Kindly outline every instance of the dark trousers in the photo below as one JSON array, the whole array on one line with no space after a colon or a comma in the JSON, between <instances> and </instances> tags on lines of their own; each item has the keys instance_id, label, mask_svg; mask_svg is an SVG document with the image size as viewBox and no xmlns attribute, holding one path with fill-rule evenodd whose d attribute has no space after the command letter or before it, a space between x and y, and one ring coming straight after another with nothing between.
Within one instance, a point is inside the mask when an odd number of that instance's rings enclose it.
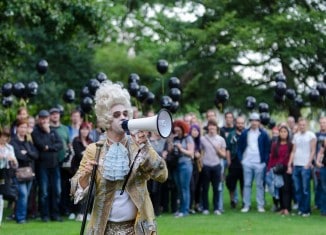
<instances>
[{"instance_id":1,"label":"dark trousers","mask_svg":"<svg viewBox=\"0 0 326 235\"><path fill-rule=\"evenodd\" d=\"M292 175L290 174L285 173L283 176L284 184L281 188L279 192L280 196L280 203L281 209L287 209L289 212L291 209L291 204L292 186Z\"/></svg>"},{"instance_id":2,"label":"dark trousers","mask_svg":"<svg viewBox=\"0 0 326 235\"><path fill-rule=\"evenodd\" d=\"M214 210L218 210L219 209L218 205L219 201L219 194L218 187L221 180L221 164L214 166L206 166L204 165L201 173L202 175L203 190L202 193L203 207L204 211L209 209L208 196L209 187L210 183L212 184L213 194L213 204Z\"/></svg>"},{"instance_id":3,"label":"dark trousers","mask_svg":"<svg viewBox=\"0 0 326 235\"><path fill-rule=\"evenodd\" d=\"M75 207L70 196L70 189L71 185L70 183L70 179L73 176L69 168L60 168L61 180L61 196L60 207L60 211L62 215L67 215L70 213L76 213L77 211L76 205Z\"/></svg>"}]
</instances>

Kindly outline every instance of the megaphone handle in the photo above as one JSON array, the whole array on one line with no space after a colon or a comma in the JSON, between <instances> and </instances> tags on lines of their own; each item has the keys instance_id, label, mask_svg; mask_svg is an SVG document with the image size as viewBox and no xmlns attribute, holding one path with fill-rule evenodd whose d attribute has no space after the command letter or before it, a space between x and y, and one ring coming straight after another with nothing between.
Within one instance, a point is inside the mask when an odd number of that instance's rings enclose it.
<instances>
[{"instance_id":1,"label":"megaphone handle","mask_svg":"<svg viewBox=\"0 0 326 235\"><path fill-rule=\"evenodd\" d=\"M122 189L120 193L121 196L124 192L125 190L125 188L126 186L131 174L132 170L134 166L134 164L136 160L139 155L140 152L142 148L140 148L137 153L131 165L128 173L123 184Z\"/></svg>"}]
</instances>

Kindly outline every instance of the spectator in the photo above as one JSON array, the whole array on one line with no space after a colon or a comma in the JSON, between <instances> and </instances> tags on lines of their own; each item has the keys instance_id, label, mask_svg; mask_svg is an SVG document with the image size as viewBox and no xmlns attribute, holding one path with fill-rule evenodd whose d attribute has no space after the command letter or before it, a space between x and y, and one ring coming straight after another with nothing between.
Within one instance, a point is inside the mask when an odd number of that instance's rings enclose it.
<instances>
[{"instance_id":1,"label":"spectator","mask_svg":"<svg viewBox=\"0 0 326 235\"><path fill-rule=\"evenodd\" d=\"M257 206L258 212L265 212L264 205L265 205L264 192L264 176L266 165L268 161L269 154L270 148L270 141L269 137L267 133L264 129L260 128L260 117L258 113L252 113L249 119L250 123L250 127L244 130L241 135L238 141L238 157L242 164L244 176L244 206L240 212L246 213L250 210L251 202L251 196L252 184L255 177L256 183L256 196Z\"/></svg>"},{"instance_id":2,"label":"spectator","mask_svg":"<svg viewBox=\"0 0 326 235\"><path fill-rule=\"evenodd\" d=\"M312 163L315 155L316 143L316 135L312 132L307 129L307 120L301 117L298 121L298 132L294 136L292 141L293 147L291 154L290 160L288 166L288 171L289 173L293 172L293 178L295 189L296 198L299 204L298 215L305 217L310 216L311 210L310 201L311 197L310 190L310 182Z\"/></svg>"},{"instance_id":3,"label":"spectator","mask_svg":"<svg viewBox=\"0 0 326 235\"><path fill-rule=\"evenodd\" d=\"M28 111L26 107L21 107L19 108L18 108L16 116L16 120L14 120L13 124L12 122L10 133L12 137L16 134L17 122L21 120L25 120L28 119L29 115Z\"/></svg>"},{"instance_id":4,"label":"spectator","mask_svg":"<svg viewBox=\"0 0 326 235\"><path fill-rule=\"evenodd\" d=\"M267 168L267 175L271 170L276 175L274 178L278 176L282 177L283 181L283 186L280 187L275 191L279 193L274 194L273 200L274 204L273 211L280 211L280 214L284 215L288 215L291 210L291 196L292 182L291 175L287 171L287 166L290 158L290 154L292 150L292 144L290 138L290 133L289 129L285 126L280 126L279 131L279 135L277 139L272 143L271 149L271 153ZM275 172L274 168L278 167L280 169L279 172Z\"/></svg>"},{"instance_id":5,"label":"spectator","mask_svg":"<svg viewBox=\"0 0 326 235\"><path fill-rule=\"evenodd\" d=\"M321 185L320 204L320 212L322 216L326 216L326 141L325 139L322 145L321 145L318 153L316 165L320 168L320 181Z\"/></svg>"},{"instance_id":6,"label":"spectator","mask_svg":"<svg viewBox=\"0 0 326 235\"><path fill-rule=\"evenodd\" d=\"M27 137L28 133L28 124L27 120L19 120L16 125L16 135L12 139L10 143L14 148L16 159L17 157L19 167L24 167L28 166L32 167L33 171L35 172L34 160L38 159L38 154L37 150L31 141L28 141ZM27 219L27 215L28 199L30 191L32 184L32 178L31 180L18 182L18 199L16 204L15 213L15 218L17 223L21 224L25 223Z\"/></svg>"},{"instance_id":7,"label":"spectator","mask_svg":"<svg viewBox=\"0 0 326 235\"><path fill-rule=\"evenodd\" d=\"M59 162L58 153L63 147L62 141L56 131L50 128L49 117L50 116L49 112L45 110L41 110L38 115L38 123L35 128L32 134L33 141L35 145L39 152L39 179L40 201L41 218L43 222L48 222L50 218L55 221L62 221L60 215L59 206L61 195L61 186Z\"/></svg>"},{"instance_id":8,"label":"spectator","mask_svg":"<svg viewBox=\"0 0 326 235\"><path fill-rule=\"evenodd\" d=\"M235 196L237 183L239 181L240 185L240 189L242 200L243 198L243 171L242 166L237 153L238 147L238 142L241 135L245 127L245 122L244 118L240 116L236 120L235 130L231 131L228 135L226 141L227 147L226 156L228 164L228 174L226 178L226 185L229 191L231 208L236 208L238 200Z\"/></svg>"},{"instance_id":9,"label":"spectator","mask_svg":"<svg viewBox=\"0 0 326 235\"><path fill-rule=\"evenodd\" d=\"M219 210L219 193L218 189L221 178L221 159L226 158L226 145L225 141L222 137L218 135L219 130L216 120L210 119L207 124L207 134L200 139L201 143L201 148L203 152L203 160L202 177L203 187L202 191L203 209L203 214L208 215L209 213L208 192L209 188L209 184L212 183L213 191L213 204L214 214L221 215L221 213Z\"/></svg>"},{"instance_id":10,"label":"spectator","mask_svg":"<svg viewBox=\"0 0 326 235\"><path fill-rule=\"evenodd\" d=\"M179 213L176 214L176 217L183 217L189 215L190 205L190 184L192 175L193 167L192 163L194 151L194 143L192 137L188 135L189 131L189 127L187 123L181 120L176 120L173 124L173 131L174 135L173 142L173 149L172 149L174 157L177 157L178 160L174 178L177 186L180 198L180 208Z\"/></svg>"},{"instance_id":11,"label":"spectator","mask_svg":"<svg viewBox=\"0 0 326 235\"><path fill-rule=\"evenodd\" d=\"M72 145L73 146L74 154L73 158L71 162L71 174L74 175L77 171L79 167L85 150L88 145L93 142L90 138L90 131L92 127L91 123L87 122L83 122L80 127L79 134L78 136L74 138ZM82 202L78 203L77 207L75 209L76 214L77 212L76 221L82 221L83 217L83 211L85 204L83 200Z\"/></svg>"},{"instance_id":12,"label":"spectator","mask_svg":"<svg viewBox=\"0 0 326 235\"><path fill-rule=\"evenodd\" d=\"M71 125L68 126L69 131L69 135L70 143L72 143L73 139L77 136L78 136L79 131L81 123L83 122L82 114L80 110L76 109L71 112L70 121L71 119Z\"/></svg>"}]
</instances>

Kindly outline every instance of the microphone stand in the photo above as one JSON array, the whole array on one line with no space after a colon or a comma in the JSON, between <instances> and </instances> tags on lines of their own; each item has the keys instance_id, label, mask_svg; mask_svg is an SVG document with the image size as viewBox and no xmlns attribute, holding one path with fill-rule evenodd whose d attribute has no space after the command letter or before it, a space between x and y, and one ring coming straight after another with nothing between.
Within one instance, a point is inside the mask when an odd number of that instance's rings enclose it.
<instances>
[{"instance_id":1,"label":"microphone stand","mask_svg":"<svg viewBox=\"0 0 326 235\"><path fill-rule=\"evenodd\" d=\"M97 164L93 166L91 177L90 186L89 184L89 189L86 206L84 209L83 219L81 228L80 233L80 235L83 235L84 233L86 223L87 215L87 214L91 201L92 194L94 186L96 172L97 170L99 159L100 151L103 145L103 143L96 142L96 150L95 159Z\"/></svg>"}]
</instances>

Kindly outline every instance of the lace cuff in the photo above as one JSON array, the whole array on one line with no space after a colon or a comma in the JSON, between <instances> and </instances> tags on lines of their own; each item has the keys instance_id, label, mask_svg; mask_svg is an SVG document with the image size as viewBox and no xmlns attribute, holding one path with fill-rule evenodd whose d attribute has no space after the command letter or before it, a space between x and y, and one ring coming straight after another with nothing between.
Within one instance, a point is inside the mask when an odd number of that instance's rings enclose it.
<instances>
[{"instance_id":1,"label":"lace cuff","mask_svg":"<svg viewBox=\"0 0 326 235\"><path fill-rule=\"evenodd\" d=\"M88 185L84 190L81 186L79 182L79 179L77 183L77 188L74 195L74 204L76 204L82 200L87 194L88 193L89 185Z\"/></svg>"}]
</instances>

